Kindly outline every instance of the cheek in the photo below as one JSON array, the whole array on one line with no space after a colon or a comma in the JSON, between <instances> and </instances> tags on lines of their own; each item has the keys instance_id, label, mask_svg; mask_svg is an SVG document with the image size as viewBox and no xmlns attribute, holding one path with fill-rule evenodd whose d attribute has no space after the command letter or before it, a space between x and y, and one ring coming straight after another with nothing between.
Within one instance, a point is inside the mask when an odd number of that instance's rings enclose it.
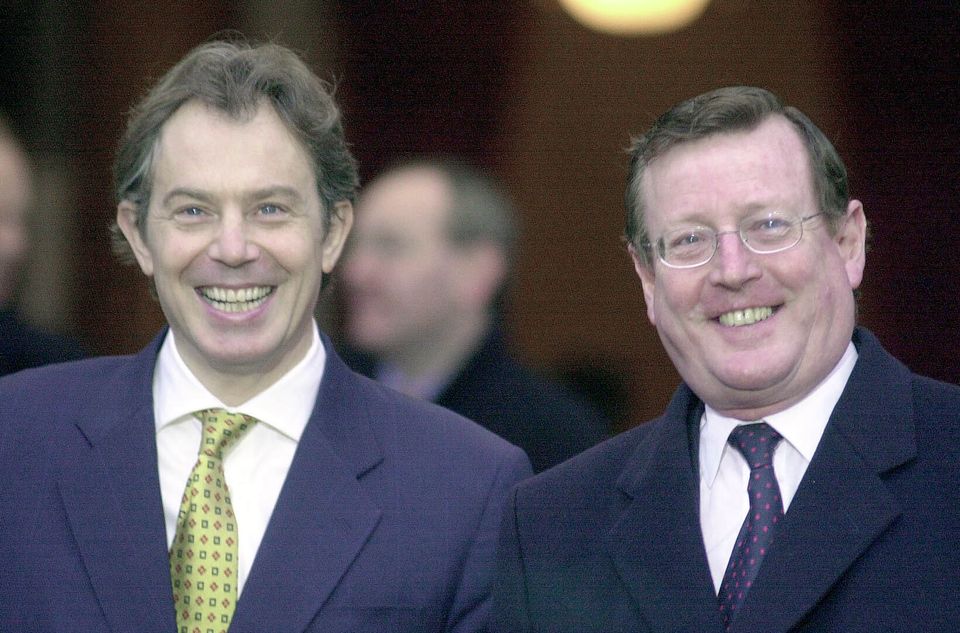
<instances>
[{"instance_id":1,"label":"cheek","mask_svg":"<svg viewBox=\"0 0 960 633\"><path fill-rule=\"evenodd\" d=\"M673 315L672 321L678 316L689 313L700 303L700 289L702 285L692 278L688 279L674 275L668 278L662 276L657 289L657 299L655 304L661 321L669 315Z\"/></svg>"},{"instance_id":2,"label":"cheek","mask_svg":"<svg viewBox=\"0 0 960 633\"><path fill-rule=\"evenodd\" d=\"M264 259L266 264L279 267L291 275L300 274L318 275L322 272L324 249L322 244L308 237L291 239L290 236L273 236L267 235L253 241L259 248L259 256Z\"/></svg>"}]
</instances>

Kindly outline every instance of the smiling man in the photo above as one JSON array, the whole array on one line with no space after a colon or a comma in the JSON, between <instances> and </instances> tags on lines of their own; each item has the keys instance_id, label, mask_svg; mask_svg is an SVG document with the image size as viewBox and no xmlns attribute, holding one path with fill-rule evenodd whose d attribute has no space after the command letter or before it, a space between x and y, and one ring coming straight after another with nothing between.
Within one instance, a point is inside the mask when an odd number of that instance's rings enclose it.
<instances>
[{"instance_id":1,"label":"smiling man","mask_svg":"<svg viewBox=\"0 0 960 633\"><path fill-rule=\"evenodd\" d=\"M0 604L0 629L14 631L140 632L481 631L487 624L497 526L508 488L531 472L523 452L473 423L440 408L406 398L348 370L312 317L325 277L333 270L350 229L357 174L330 91L293 53L279 46L235 42L207 43L191 52L162 78L133 111L116 161L117 218L114 247L148 277L169 325L144 350L133 356L102 358L31 371L0 381Z\"/></svg>"},{"instance_id":2,"label":"smiling man","mask_svg":"<svg viewBox=\"0 0 960 633\"><path fill-rule=\"evenodd\" d=\"M960 529L960 389L915 375L886 352L874 336L856 324L856 299L865 266L866 221L861 203L848 197L845 167L831 144L807 117L758 87L724 88L684 101L660 117L634 145L626 199L628 248L643 289L648 315L683 382L663 415L517 487L505 520L496 595L499 631L602 632L672 631L777 633L791 631L960 631L960 554L955 541Z\"/></svg>"}]
</instances>

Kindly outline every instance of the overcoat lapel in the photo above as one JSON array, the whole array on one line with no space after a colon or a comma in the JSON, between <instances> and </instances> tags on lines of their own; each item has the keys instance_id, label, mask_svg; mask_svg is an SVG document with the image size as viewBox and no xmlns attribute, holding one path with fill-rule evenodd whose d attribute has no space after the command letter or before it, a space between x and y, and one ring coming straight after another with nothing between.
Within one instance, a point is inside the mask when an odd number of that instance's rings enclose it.
<instances>
[{"instance_id":1,"label":"overcoat lapel","mask_svg":"<svg viewBox=\"0 0 960 633\"><path fill-rule=\"evenodd\" d=\"M785 516L775 542L764 560L755 583L733 625L733 631L762 631L776 633L790 630L816 605L849 567L890 525L901 511L879 475L914 458L916 453L910 378L907 369L882 351L872 335L858 331L860 358L844 392L833 413L813 459Z\"/></svg>"},{"instance_id":2,"label":"overcoat lapel","mask_svg":"<svg viewBox=\"0 0 960 633\"><path fill-rule=\"evenodd\" d=\"M609 535L609 549L615 568L652 630L687 630L701 633L722 632L722 625L702 539L698 514L699 500L696 447L698 423L702 408L686 387L681 387L664 416L641 443L618 481L618 487L625 497L625 507Z\"/></svg>"},{"instance_id":3,"label":"overcoat lapel","mask_svg":"<svg viewBox=\"0 0 960 633\"><path fill-rule=\"evenodd\" d=\"M152 375L161 336L138 355L124 373L105 385L103 392L91 394L76 422L77 435L66 444L59 475L59 490L82 560L111 630L154 632L174 630L174 612L161 496L158 475L152 400Z\"/></svg>"},{"instance_id":4,"label":"overcoat lapel","mask_svg":"<svg viewBox=\"0 0 960 633\"><path fill-rule=\"evenodd\" d=\"M382 451L373 434L358 385L359 380L334 353L328 339L324 338L327 362L315 410L304 432L231 624L231 633L290 633L303 631L328 599L378 524L381 514L378 504L367 495L358 480L377 466L383 459Z\"/></svg>"}]
</instances>

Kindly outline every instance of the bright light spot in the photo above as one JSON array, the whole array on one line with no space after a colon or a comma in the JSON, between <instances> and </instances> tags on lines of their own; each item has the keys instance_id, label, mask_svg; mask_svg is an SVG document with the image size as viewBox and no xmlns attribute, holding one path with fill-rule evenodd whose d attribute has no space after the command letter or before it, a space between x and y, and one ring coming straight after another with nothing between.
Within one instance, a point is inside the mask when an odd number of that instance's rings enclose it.
<instances>
[{"instance_id":1,"label":"bright light spot","mask_svg":"<svg viewBox=\"0 0 960 633\"><path fill-rule=\"evenodd\" d=\"M623 35L664 33L678 30L691 23L703 13L710 0L559 0L559 2L573 17L586 26L599 31Z\"/></svg>"}]
</instances>

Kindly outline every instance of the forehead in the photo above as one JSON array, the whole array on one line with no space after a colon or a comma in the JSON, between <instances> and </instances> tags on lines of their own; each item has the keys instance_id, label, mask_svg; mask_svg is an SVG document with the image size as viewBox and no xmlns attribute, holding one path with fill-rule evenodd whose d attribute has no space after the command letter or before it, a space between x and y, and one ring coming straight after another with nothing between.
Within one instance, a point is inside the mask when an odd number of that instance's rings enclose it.
<instances>
[{"instance_id":1,"label":"forehead","mask_svg":"<svg viewBox=\"0 0 960 633\"><path fill-rule=\"evenodd\" d=\"M441 233L445 228L450 214L451 194L447 180L437 171L427 168L411 168L385 174L371 182L361 195L357 207L357 230L385 231L423 235Z\"/></svg>"},{"instance_id":2,"label":"forehead","mask_svg":"<svg viewBox=\"0 0 960 633\"><path fill-rule=\"evenodd\" d=\"M717 134L675 146L650 164L640 181L641 194L644 198L648 226L679 220L715 220L730 215L735 217L754 210L778 209L793 212L808 212L814 199L812 177L807 151L793 125L783 117L773 116L751 130Z\"/></svg>"},{"instance_id":3,"label":"forehead","mask_svg":"<svg viewBox=\"0 0 960 633\"><path fill-rule=\"evenodd\" d=\"M267 103L261 104L252 117L236 119L223 112L196 101L191 101L179 108L164 125L159 136L154 160L153 173L155 189L180 187L212 193L239 192L279 186L305 189L304 194L315 191L312 165L306 150Z\"/></svg>"}]
</instances>

